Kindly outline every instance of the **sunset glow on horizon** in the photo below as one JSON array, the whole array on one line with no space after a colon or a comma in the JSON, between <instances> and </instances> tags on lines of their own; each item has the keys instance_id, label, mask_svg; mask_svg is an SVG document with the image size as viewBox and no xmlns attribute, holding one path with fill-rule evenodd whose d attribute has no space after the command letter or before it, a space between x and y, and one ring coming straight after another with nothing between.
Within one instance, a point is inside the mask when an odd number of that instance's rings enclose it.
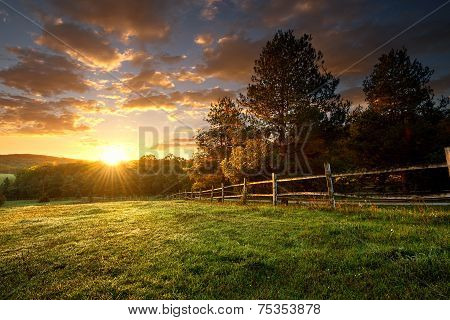
<instances>
[{"instance_id":1,"label":"sunset glow on horizon","mask_svg":"<svg viewBox=\"0 0 450 320\"><path fill-rule=\"evenodd\" d=\"M106 146L102 148L100 158L103 162L111 166L114 166L122 162L129 160L131 160L127 155L125 150L124 147L120 146Z\"/></svg>"}]
</instances>

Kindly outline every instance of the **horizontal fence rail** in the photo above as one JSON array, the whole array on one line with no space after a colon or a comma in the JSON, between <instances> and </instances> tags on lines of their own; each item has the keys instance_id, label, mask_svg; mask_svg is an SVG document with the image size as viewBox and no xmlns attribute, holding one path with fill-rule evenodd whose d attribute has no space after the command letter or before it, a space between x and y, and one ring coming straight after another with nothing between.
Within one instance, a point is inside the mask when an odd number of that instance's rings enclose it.
<instances>
[{"instance_id":1,"label":"horizontal fence rail","mask_svg":"<svg viewBox=\"0 0 450 320\"><path fill-rule=\"evenodd\" d=\"M225 186L222 183L221 187L204 190L195 190L180 192L169 196L170 198L191 199L209 199L210 201L217 200L223 202L227 199L240 199L244 203L249 200L256 201L260 198L266 199L271 197L273 205L283 202L287 204L289 200L295 200L302 203L301 199L312 198L309 202L328 203L331 207L335 208L336 202L344 204L359 203L363 202L372 204L389 205L404 205L424 203L431 205L450 205L450 194L449 190L436 194L429 194L425 195L415 194L410 195L394 194L340 193L334 191L334 185L341 178L368 176L373 175L391 174L422 170L448 168L448 174L450 177L450 148L445 148L446 157L447 163L437 164L416 165L414 166L367 171L348 172L333 174L329 163L324 163L324 174L311 176L288 177L278 178L274 172L271 180L249 181L244 177L244 182ZM315 191L279 192L278 189L284 189L283 183L313 180L318 180L323 179L326 184L326 192ZM272 193L255 193L249 192L249 187L258 186L263 185L271 185ZM234 194L236 188L240 188L238 194Z\"/></svg>"}]
</instances>

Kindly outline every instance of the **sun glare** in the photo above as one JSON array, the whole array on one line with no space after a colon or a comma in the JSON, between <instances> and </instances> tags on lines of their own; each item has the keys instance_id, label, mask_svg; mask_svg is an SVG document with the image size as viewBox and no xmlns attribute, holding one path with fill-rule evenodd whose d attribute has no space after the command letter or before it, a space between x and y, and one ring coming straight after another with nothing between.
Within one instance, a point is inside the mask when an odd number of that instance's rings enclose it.
<instances>
[{"instance_id":1,"label":"sun glare","mask_svg":"<svg viewBox=\"0 0 450 320\"><path fill-rule=\"evenodd\" d=\"M127 160L126 152L125 152L124 148L123 148L119 146L106 146L102 151L100 159L105 163L111 166L114 166L126 160Z\"/></svg>"}]
</instances>

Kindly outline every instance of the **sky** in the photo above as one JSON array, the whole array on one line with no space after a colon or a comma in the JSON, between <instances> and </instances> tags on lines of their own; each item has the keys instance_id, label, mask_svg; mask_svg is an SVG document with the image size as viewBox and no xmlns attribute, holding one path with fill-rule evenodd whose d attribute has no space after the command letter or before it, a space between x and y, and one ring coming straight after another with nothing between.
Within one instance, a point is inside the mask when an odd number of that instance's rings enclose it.
<instances>
[{"instance_id":1,"label":"sky","mask_svg":"<svg viewBox=\"0 0 450 320\"><path fill-rule=\"evenodd\" d=\"M364 104L361 85L380 55L394 48L406 47L410 55L434 70L432 86L437 96L450 94L450 1L437 1L293 0L129 0L125 1L89 0L22 0L0 0L0 154L25 153L41 154L98 161L105 153L119 153L130 160L139 158L139 136L141 131L141 151L161 156L170 153L190 158L195 148L193 137L196 131L205 126L204 118L211 103L221 97L245 93L254 62L265 43L272 38L276 31L292 29L296 35L312 34L314 47L323 52L326 68L340 78L339 92L354 105Z\"/></svg>"}]
</instances>

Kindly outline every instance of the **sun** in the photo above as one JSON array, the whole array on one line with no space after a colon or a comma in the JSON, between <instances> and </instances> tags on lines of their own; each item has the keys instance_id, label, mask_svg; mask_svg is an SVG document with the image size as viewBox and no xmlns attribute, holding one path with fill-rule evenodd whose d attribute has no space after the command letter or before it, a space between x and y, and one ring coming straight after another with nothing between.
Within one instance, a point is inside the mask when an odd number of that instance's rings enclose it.
<instances>
[{"instance_id":1,"label":"sun","mask_svg":"<svg viewBox=\"0 0 450 320\"><path fill-rule=\"evenodd\" d=\"M127 156L125 151L123 147L119 146L105 146L102 151L101 155L100 156L101 161L111 166L114 166L122 162L127 160Z\"/></svg>"}]
</instances>

